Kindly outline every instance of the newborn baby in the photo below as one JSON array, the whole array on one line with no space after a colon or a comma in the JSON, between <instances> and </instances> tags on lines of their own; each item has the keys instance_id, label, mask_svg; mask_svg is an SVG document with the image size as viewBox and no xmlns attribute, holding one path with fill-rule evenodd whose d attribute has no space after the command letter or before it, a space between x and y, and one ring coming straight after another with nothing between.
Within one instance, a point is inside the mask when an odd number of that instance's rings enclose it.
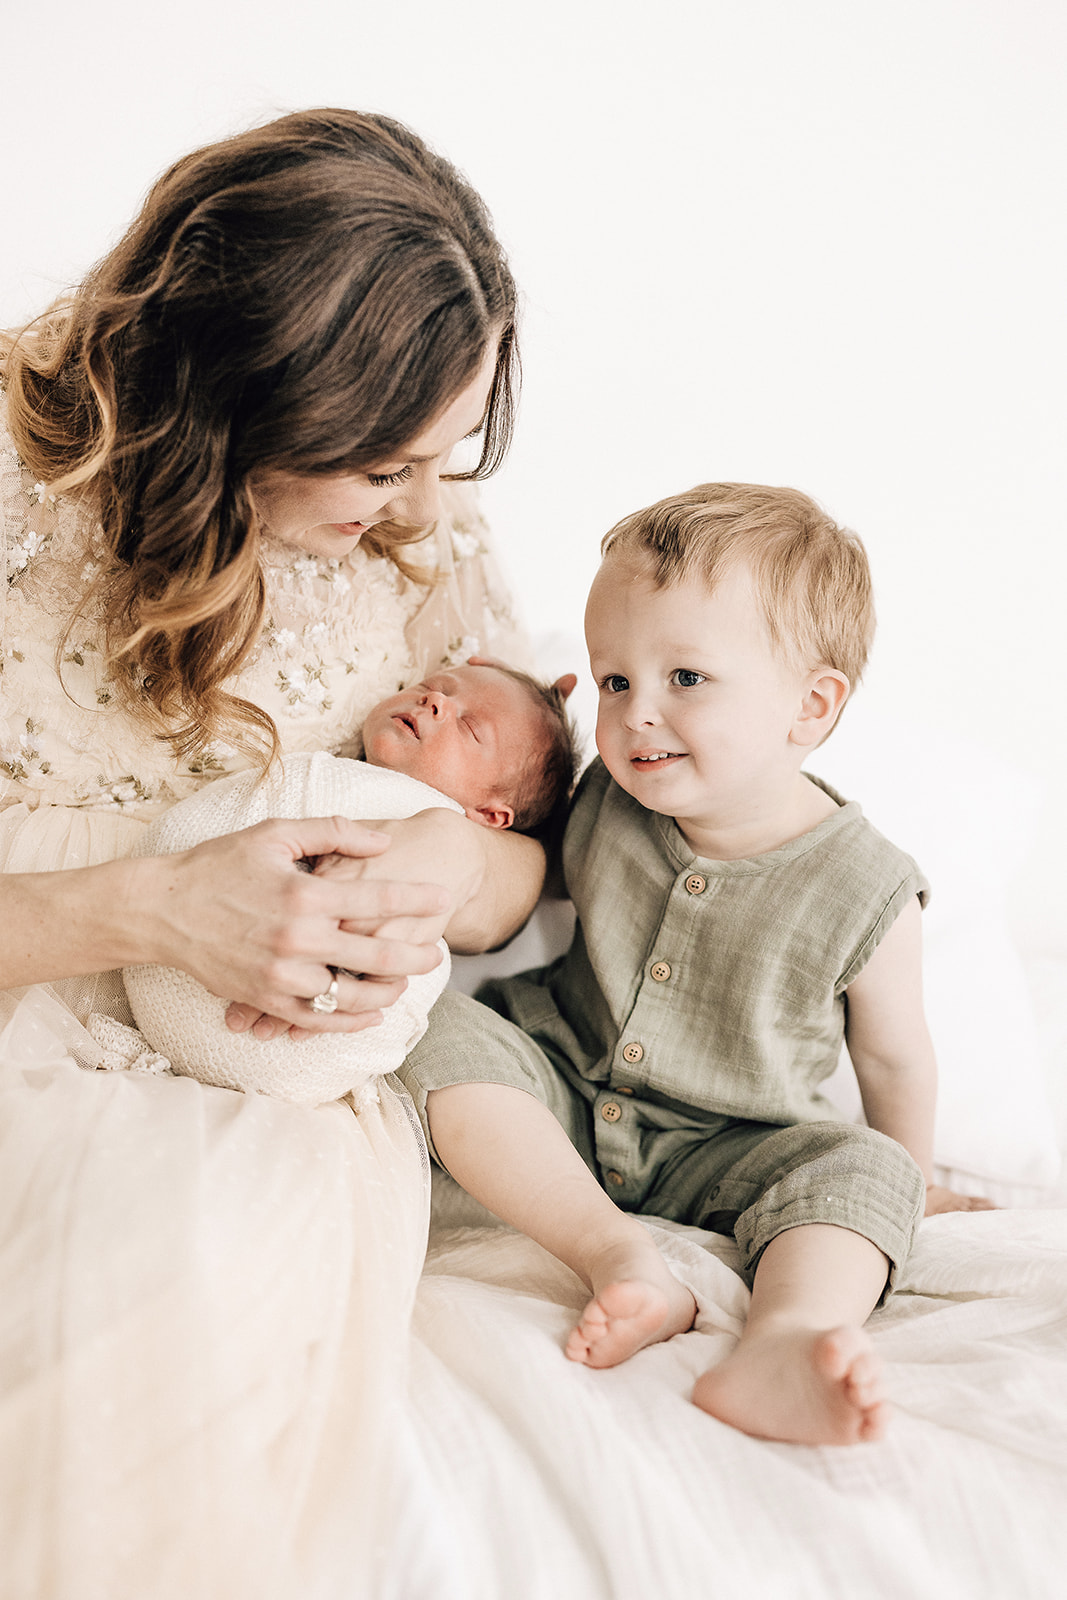
<instances>
[{"instance_id":1,"label":"newborn baby","mask_svg":"<svg viewBox=\"0 0 1067 1600\"><path fill-rule=\"evenodd\" d=\"M318 753L290 755L263 779L251 771L214 782L152 823L138 846L138 854L168 854L273 817L347 816L352 819L406 817L432 807L448 806L487 826L532 829L565 800L574 770L573 740L563 708L564 693L509 668L474 664L447 669L373 707L363 726L364 761ZM451 964L442 940L443 960L431 973L410 976L405 992L385 1011L382 1025L354 1034L317 1034L294 1040L287 1034L265 1041L229 1030L224 1021L227 1004L181 970L152 966L127 967L124 978L133 1016L152 1049L167 1057L174 1071L221 1087L257 1091L309 1105L374 1088L376 1077L394 1071L424 1032L429 1011L447 981ZM315 870L328 869L331 858L322 859Z\"/></svg>"}]
</instances>

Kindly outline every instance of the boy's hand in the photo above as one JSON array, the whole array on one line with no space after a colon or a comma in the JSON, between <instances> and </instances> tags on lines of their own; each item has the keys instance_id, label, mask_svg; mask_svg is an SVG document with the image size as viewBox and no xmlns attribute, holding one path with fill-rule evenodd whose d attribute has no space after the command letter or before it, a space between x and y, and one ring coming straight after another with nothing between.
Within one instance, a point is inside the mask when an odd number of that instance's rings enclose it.
<instances>
[{"instance_id":1,"label":"boy's hand","mask_svg":"<svg viewBox=\"0 0 1067 1600\"><path fill-rule=\"evenodd\" d=\"M960 1194L946 1187L935 1184L927 1185L926 1198L925 1217L956 1211L977 1211L997 1209L988 1199Z\"/></svg>"}]
</instances>

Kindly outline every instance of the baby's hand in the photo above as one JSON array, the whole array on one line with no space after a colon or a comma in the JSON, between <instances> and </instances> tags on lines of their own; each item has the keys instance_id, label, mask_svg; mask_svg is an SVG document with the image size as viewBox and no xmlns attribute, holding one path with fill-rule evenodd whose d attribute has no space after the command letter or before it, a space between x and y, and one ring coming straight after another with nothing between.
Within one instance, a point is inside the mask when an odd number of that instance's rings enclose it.
<instances>
[{"instance_id":1,"label":"baby's hand","mask_svg":"<svg viewBox=\"0 0 1067 1600\"><path fill-rule=\"evenodd\" d=\"M946 1187L935 1184L927 1185L926 1197L925 1216L931 1216L956 1211L976 1211L998 1209L991 1202L983 1198L960 1194Z\"/></svg>"}]
</instances>

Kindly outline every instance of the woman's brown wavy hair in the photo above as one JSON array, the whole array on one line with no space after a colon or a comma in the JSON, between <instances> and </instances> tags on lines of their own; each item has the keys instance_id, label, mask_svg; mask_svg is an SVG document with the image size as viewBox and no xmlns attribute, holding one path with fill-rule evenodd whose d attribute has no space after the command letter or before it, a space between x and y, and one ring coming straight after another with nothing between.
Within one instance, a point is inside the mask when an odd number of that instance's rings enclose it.
<instances>
[{"instance_id":1,"label":"woman's brown wavy hair","mask_svg":"<svg viewBox=\"0 0 1067 1600\"><path fill-rule=\"evenodd\" d=\"M486 477L500 462L510 441L517 370L514 283L485 206L459 173L403 126L382 116L329 109L297 112L184 157L158 180L129 232L75 293L3 345L10 428L24 461L53 493L80 492L98 513L112 560L92 591L102 598L105 648L126 701L186 758L223 733L268 763L278 748L269 714L222 688L246 660L263 622L265 600L251 479L266 469L312 476L362 471L396 456L472 380L491 341L500 341L479 463L466 477ZM398 547L426 531L380 523L363 543L407 571Z\"/></svg>"}]
</instances>

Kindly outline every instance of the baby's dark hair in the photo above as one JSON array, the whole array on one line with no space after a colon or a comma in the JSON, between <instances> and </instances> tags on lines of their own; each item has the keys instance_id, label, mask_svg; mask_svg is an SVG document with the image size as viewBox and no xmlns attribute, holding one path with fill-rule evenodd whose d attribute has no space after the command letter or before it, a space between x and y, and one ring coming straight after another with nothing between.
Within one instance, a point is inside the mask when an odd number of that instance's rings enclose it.
<instances>
[{"instance_id":1,"label":"baby's dark hair","mask_svg":"<svg viewBox=\"0 0 1067 1600\"><path fill-rule=\"evenodd\" d=\"M578 738L563 695L557 686L548 684L521 670L497 664L497 669L526 689L531 699L542 711L543 738L532 746L518 773L512 792L507 797L514 810L513 831L542 834L566 808L575 779L578 762Z\"/></svg>"}]
</instances>

